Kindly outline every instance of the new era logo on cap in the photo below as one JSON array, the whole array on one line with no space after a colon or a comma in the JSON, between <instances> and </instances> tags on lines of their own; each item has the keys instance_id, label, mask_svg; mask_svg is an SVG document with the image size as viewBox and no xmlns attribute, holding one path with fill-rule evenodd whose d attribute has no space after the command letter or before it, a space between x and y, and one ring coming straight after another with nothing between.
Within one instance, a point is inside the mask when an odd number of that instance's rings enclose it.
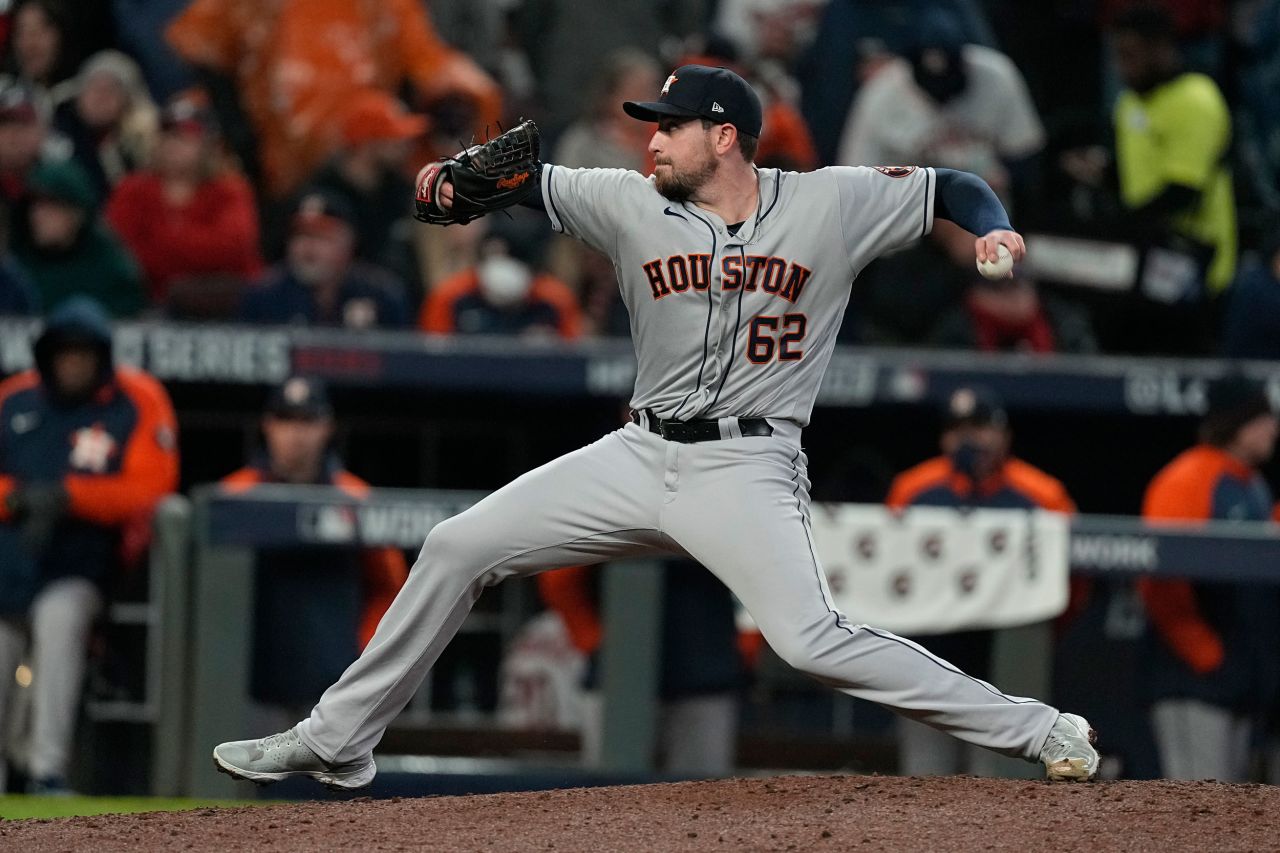
<instances>
[{"instance_id":1,"label":"new era logo on cap","mask_svg":"<svg viewBox=\"0 0 1280 853\"><path fill-rule=\"evenodd\" d=\"M762 123L762 106L759 98L747 81L729 69L698 65L686 65L678 68L667 78L660 92L659 100L654 102L625 102L622 107L629 116L644 121L656 122L665 117L690 119L701 117L717 123L734 125L742 134L759 137Z\"/></svg>"}]
</instances>

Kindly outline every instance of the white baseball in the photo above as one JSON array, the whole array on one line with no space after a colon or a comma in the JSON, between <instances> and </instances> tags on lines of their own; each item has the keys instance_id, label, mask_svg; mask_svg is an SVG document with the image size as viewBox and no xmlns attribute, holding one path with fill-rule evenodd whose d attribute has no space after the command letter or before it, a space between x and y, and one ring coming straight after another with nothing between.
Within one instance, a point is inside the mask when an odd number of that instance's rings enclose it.
<instances>
[{"instance_id":1,"label":"white baseball","mask_svg":"<svg viewBox=\"0 0 1280 853\"><path fill-rule=\"evenodd\" d=\"M986 279L998 279L1006 277L1012 269L1014 263L1011 252L1001 243L997 248L997 260L977 261L977 269Z\"/></svg>"}]
</instances>

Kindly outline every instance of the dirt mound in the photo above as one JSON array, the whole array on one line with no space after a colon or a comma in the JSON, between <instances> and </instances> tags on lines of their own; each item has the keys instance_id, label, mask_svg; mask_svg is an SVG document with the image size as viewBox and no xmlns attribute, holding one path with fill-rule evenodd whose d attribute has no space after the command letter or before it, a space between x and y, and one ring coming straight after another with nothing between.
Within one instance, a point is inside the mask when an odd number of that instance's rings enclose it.
<instances>
[{"instance_id":1,"label":"dirt mound","mask_svg":"<svg viewBox=\"0 0 1280 853\"><path fill-rule=\"evenodd\" d=\"M1276 849L1275 815L1280 814L1280 787L1178 782L1123 782L1077 785L971 778L912 778L839 776L733 780L477 796L305 803L275 806L0 823L0 849L39 851L197 850L362 851L424 850L493 851L922 850L1208 850L1223 851Z\"/></svg>"}]
</instances>

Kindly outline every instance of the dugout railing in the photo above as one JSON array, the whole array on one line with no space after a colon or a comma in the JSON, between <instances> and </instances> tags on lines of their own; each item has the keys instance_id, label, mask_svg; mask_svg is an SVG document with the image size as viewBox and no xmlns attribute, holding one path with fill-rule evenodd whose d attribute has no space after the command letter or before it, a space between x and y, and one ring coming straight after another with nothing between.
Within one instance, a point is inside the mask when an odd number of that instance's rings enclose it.
<instances>
[{"instance_id":1,"label":"dugout railing","mask_svg":"<svg viewBox=\"0 0 1280 853\"><path fill-rule=\"evenodd\" d=\"M152 788L156 794L215 797L237 794L234 783L213 771L209 751L221 740L245 737L254 549L292 545L345 547L392 546L416 551L431 526L477 501L480 493L408 490L375 490L365 502L324 487L272 486L233 496L211 486L194 489L191 503L177 496L161 506L151 561L155 638L148 645L148 696L153 698ZM1085 515L1071 519L1070 560L1072 572L1119 578L1155 576L1270 584L1280 582L1280 539L1267 524L1213 522L1192 527L1144 525L1139 519ZM606 704L604 759L610 770L627 771L648 769L655 728L656 652L661 575L639 560L610 566L605 574L604 603L606 624L602 687ZM1009 631L996 675L1012 691L1041 692L1047 684L1051 644L1047 630L1041 624Z\"/></svg>"}]
</instances>

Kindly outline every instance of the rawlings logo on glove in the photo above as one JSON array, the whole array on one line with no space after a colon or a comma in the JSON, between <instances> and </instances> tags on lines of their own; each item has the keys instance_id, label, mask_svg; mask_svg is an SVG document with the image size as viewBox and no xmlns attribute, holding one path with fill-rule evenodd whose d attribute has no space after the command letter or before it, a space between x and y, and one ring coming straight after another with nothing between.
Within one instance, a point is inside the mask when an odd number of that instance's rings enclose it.
<instances>
[{"instance_id":1,"label":"rawlings logo on glove","mask_svg":"<svg viewBox=\"0 0 1280 853\"><path fill-rule=\"evenodd\" d=\"M540 133L533 121L526 121L486 143L472 146L445 160L429 164L420 171L416 183L415 215L421 222L444 225L465 223L485 214L519 204L537 190L542 165L539 160ZM446 181L453 186L452 204L447 210L441 203L440 190Z\"/></svg>"}]
</instances>

